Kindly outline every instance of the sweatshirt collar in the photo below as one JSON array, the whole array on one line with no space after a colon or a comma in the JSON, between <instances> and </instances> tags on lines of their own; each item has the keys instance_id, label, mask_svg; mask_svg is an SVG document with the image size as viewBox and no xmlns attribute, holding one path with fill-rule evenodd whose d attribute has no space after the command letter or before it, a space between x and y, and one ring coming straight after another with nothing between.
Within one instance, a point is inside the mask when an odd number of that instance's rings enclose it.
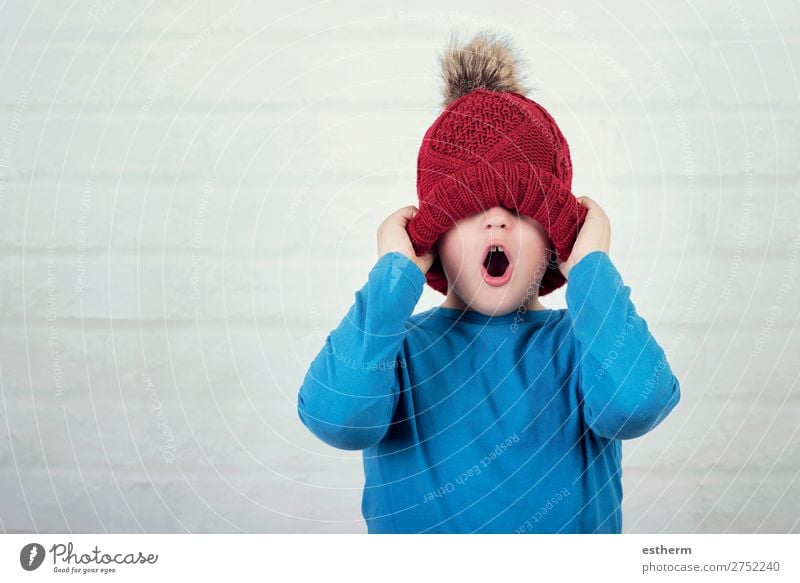
<instances>
[{"instance_id":1,"label":"sweatshirt collar","mask_svg":"<svg viewBox=\"0 0 800 583\"><path fill-rule=\"evenodd\" d=\"M520 324L524 322L544 322L552 319L554 321L558 319L566 309L555 309L529 310L521 308L502 315L489 316L474 310L463 310L438 306L433 308L429 312L430 316L456 321L476 323L487 325L510 325L514 323Z\"/></svg>"}]
</instances>

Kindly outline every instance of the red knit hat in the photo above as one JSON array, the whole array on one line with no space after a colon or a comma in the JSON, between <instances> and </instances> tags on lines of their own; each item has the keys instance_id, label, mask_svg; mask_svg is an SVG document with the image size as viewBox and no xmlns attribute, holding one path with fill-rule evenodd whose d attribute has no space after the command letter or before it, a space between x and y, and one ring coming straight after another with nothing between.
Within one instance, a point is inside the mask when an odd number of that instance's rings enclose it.
<instances>
[{"instance_id":1,"label":"red knit hat","mask_svg":"<svg viewBox=\"0 0 800 583\"><path fill-rule=\"evenodd\" d=\"M419 257L432 248L436 241L459 220L496 206L502 206L534 218L547 231L559 261L567 260L587 211L571 192L572 166L568 144L554 120L544 108L524 95L525 91L516 78L517 60L505 42L482 33L462 48L451 48L441 60L445 87L444 109L425 134L419 151L417 167L417 189L420 210L410 221L407 229L416 253ZM542 279L538 296L545 296L567 282L554 262L549 265ZM448 284L438 256L426 274L427 284L446 295Z\"/></svg>"}]
</instances>

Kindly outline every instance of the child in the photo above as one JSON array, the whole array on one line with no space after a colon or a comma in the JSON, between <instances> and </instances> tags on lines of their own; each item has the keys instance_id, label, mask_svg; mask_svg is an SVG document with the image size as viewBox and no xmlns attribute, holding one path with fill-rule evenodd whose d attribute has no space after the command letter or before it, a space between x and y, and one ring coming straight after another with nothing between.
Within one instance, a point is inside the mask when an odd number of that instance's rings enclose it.
<instances>
[{"instance_id":1,"label":"child","mask_svg":"<svg viewBox=\"0 0 800 583\"><path fill-rule=\"evenodd\" d=\"M567 143L549 112L525 96L516 74L517 63L507 42L482 32L462 48L450 47L442 60L446 107L426 133L418 156L418 208L407 206L389 216L378 228L379 257L346 316L330 334L308 370L298 396L298 414L305 426L324 442L341 449L362 450L365 479L361 509L370 533L621 533L621 440L640 437L658 425L680 400L680 389L662 351L630 300L630 292L609 257L610 228L607 216L592 199L571 195L572 166ZM426 282L446 297L441 306L411 315ZM565 309L546 309L538 300L568 280Z\"/></svg>"}]
</instances>

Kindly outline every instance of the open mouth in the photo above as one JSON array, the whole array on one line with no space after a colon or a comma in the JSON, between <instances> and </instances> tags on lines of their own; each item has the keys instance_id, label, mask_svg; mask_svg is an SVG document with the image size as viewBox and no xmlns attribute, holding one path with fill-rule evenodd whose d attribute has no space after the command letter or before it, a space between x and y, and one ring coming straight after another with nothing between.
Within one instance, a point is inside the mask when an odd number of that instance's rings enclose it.
<instances>
[{"instance_id":1,"label":"open mouth","mask_svg":"<svg viewBox=\"0 0 800 583\"><path fill-rule=\"evenodd\" d=\"M487 248L481 271L484 279L489 285L496 286L503 285L509 281L512 273L512 265L502 245L491 245Z\"/></svg>"}]
</instances>

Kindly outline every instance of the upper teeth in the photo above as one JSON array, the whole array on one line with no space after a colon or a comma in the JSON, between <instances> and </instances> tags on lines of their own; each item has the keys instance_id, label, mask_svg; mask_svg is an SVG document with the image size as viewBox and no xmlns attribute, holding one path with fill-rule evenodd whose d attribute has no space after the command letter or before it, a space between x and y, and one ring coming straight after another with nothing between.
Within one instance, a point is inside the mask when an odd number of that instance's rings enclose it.
<instances>
[{"instance_id":1,"label":"upper teeth","mask_svg":"<svg viewBox=\"0 0 800 583\"><path fill-rule=\"evenodd\" d=\"M489 251L491 252L495 252L502 251L502 248L498 246L492 246Z\"/></svg>"}]
</instances>

